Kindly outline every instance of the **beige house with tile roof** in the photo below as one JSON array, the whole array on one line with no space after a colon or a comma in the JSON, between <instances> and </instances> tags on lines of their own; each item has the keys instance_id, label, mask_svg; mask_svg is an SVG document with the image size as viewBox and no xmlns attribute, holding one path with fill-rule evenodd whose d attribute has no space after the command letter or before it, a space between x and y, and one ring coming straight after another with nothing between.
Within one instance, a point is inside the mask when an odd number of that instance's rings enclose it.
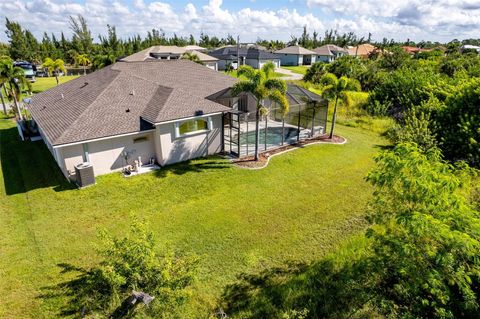
<instances>
[{"instance_id":1,"label":"beige house with tile roof","mask_svg":"<svg viewBox=\"0 0 480 319\"><path fill-rule=\"evenodd\" d=\"M200 62L201 62L207 67L217 71L218 69L218 59L209 55L205 53L206 49L199 46L188 46L184 47L172 46L160 46L153 46L138 52L126 57L122 58L121 61L130 62L138 62L150 60L176 60L181 59L184 54L188 53L193 54L198 56Z\"/></svg>"}]
</instances>

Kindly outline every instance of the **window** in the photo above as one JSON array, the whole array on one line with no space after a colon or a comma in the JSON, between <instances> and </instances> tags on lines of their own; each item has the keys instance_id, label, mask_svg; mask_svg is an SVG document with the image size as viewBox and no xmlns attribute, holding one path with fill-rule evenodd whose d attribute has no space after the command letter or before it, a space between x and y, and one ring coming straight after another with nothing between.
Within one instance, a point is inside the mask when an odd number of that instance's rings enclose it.
<instances>
[{"instance_id":1,"label":"window","mask_svg":"<svg viewBox=\"0 0 480 319\"><path fill-rule=\"evenodd\" d=\"M183 135L193 133L200 131L204 131L209 129L207 120L205 119L195 119L193 120L185 121L179 125L179 136Z\"/></svg>"}]
</instances>

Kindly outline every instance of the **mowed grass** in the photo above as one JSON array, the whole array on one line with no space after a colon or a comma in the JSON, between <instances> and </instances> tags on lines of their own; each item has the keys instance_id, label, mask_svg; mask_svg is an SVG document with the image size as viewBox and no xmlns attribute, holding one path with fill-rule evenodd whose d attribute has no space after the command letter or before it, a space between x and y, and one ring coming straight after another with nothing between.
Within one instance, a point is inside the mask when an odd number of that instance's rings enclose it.
<instances>
[{"instance_id":1,"label":"mowed grass","mask_svg":"<svg viewBox=\"0 0 480 319\"><path fill-rule=\"evenodd\" d=\"M212 313L225 285L234 281L236 276L243 272L254 272L290 261L312 261L330 253L333 249L365 227L363 219L366 204L371 196L371 189L363 178L373 165L372 158L386 142L379 135L359 128L338 126L338 132L349 140L345 145L316 145L303 148L272 158L268 167L262 170L247 170L234 167L224 159L213 157L167 167L154 173L127 178L114 174L99 177L95 186L78 190L69 185L56 167L50 154L42 142L19 142L13 121L0 120L0 153L1 157L0 184L0 256L0 292L2 299L0 306L0 318L56 318L62 299L41 297L49 288L67 279L58 265L64 263L85 267L96 264L99 260L95 252L98 230L105 229L120 236L124 233L130 222L132 213L148 222L160 243L165 244L179 252L196 254L202 259L192 298L185 310L185 318L206 317Z\"/></svg>"},{"instance_id":2,"label":"mowed grass","mask_svg":"<svg viewBox=\"0 0 480 319\"><path fill-rule=\"evenodd\" d=\"M306 70L307 71L309 67L305 66L281 66L282 68L287 69L295 73L302 74L302 75L306 74Z\"/></svg>"},{"instance_id":3,"label":"mowed grass","mask_svg":"<svg viewBox=\"0 0 480 319\"><path fill-rule=\"evenodd\" d=\"M57 85L55 77L36 77L36 82L32 83L32 91L33 93L37 93L42 92L51 88ZM59 79L59 84L64 83L69 81L78 77L77 75L72 75L74 76L60 76Z\"/></svg>"}]
</instances>

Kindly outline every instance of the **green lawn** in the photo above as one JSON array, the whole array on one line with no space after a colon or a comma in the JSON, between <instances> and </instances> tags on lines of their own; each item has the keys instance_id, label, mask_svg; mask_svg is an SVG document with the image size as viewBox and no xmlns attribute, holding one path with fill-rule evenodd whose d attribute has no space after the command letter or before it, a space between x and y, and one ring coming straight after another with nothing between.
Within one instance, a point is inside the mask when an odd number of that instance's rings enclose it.
<instances>
[{"instance_id":1,"label":"green lawn","mask_svg":"<svg viewBox=\"0 0 480 319\"><path fill-rule=\"evenodd\" d=\"M237 70L232 70L234 71L228 72L224 71L224 73L233 77L238 77L237 74ZM274 77L283 77L288 75L286 75L281 73L275 72L274 73ZM241 80L245 80L247 79L243 76L241 76L240 78Z\"/></svg>"},{"instance_id":2,"label":"green lawn","mask_svg":"<svg viewBox=\"0 0 480 319\"><path fill-rule=\"evenodd\" d=\"M363 217L365 205L372 191L363 178L373 165L372 156L377 153L385 142L379 135L359 128L338 126L338 133L348 138L347 145L317 145L307 147L273 158L266 169L253 171L234 167L225 160L214 157L168 167L156 172L126 179L115 173L97 178L97 185L81 190L75 189L65 181L42 142L19 142L14 122L0 119L0 228L2 232L0 239L0 318L47 318L58 317L57 309L62 299L43 297L50 287L67 279L57 264L66 263L81 266L93 265L98 261L94 248L97 243L98 229L105 228L116 234L123 234L130 221L129 217L133 213L149 222L159 241L183 252L195 252L201 259L199 277L192 300L188 305L184 318L208 317L225 285L233 281L238 273L256 271L292 260L309 261L323 256L364 227Z\"/></svg>"},{"instance_id":3,"label":"green lawn","mask_svg":"<svg viewBox=\"0 0 480 319\"><path fill-rule=\"evenodd\" d=\"M32 89L33 93L37 93L42 92L56 86L56 81L55 77L36 77L36 82L32 83ZM78 76L74 75L72 76L63 76L59 77L59 81L60 83L64 83L78 77Z\"/></svg>"},{"instance_id":4,"label":"green lawn","mask_svg":"<svg viewBox=\"0 0 480 319\"><path fill-rule=\"evenodd\" d=\"M302 74L303 76L306 72L308 68L307 66L281 66L282 68L290 70L295 73Z\"/></svg>"}]
</instances>

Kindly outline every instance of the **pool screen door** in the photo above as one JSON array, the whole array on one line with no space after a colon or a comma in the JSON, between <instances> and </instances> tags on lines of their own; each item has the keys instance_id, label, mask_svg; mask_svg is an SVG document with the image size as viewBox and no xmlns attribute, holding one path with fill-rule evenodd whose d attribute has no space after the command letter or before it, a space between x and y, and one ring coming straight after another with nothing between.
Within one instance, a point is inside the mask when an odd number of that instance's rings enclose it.
<instances>
[{"instance_id":1,"label":"pool screen door","mask_svg":"<svg viewBox=\"0 0 480 319\"><path fill-rule=\"evenodd\" d=\"M241 112L230 112L224 114L223 120L224 124L223 128L224 132L224 149L226 153L234 156L239 157L240 151L240 116Z\"/></svg>"}]
</instances>

